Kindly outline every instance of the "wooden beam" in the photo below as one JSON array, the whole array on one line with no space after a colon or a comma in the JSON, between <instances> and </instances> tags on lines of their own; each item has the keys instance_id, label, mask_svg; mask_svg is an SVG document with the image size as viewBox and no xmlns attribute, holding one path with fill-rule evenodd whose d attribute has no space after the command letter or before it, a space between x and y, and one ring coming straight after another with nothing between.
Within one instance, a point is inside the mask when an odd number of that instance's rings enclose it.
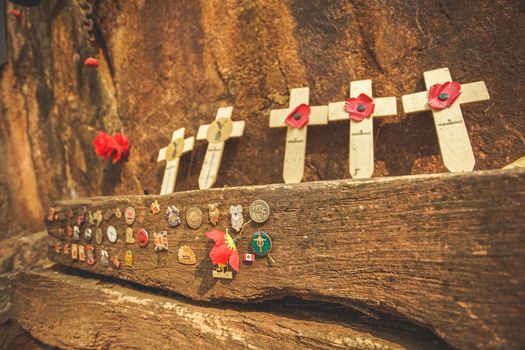
<instances>
[{"instance_id":1,"label":"wooden beam","mask_svg":"<svg viewBox=\"0 0 525 350\"><path fill-rule=\"evenodd\" d=\"M463 173L320 182L289 185L285 184L191 191L164 196L147 196L96 198L57 203L58 211L85 206L91 209L122 208L132 204L137 211L137 220L133 228L168 229L163 215L151 215L148 208L152 200L158 200L162 208L174 203L181 211L181 218L188 207L197 206L206 214L208 203L219 203L222 215L218 227L223 228L230 223L226 213L230 205L242 204L246 209L254 199L262 199L269 203L271 211L268 221L261 227L272 236L274 265L259 259L251 266L243 265L232 282L212 279L213 267L208 256L213 243L205 238L206 224L195 230L182 226L169 231L170 252L155 253L152 243L146 248L126 245L124 238L125 222L114 218L102 224L103 229L109 224L116 226L121 236L115 245L105 242L102 246L111 251L122 252L131 248L135 259L134 268L115 270L98 264L91 266L53 252L54 239L50 244L50 259L80 269L133 281L148 286L172 291L196 300L255 302L291 295L299 297L368 307L402 316L431 329L453 346L458 348L515 347L524 342L525 311L525 170L519 169ZM190 266L177 263L177 248L188 244L197 254L197 265ZM66 222L48 223L49 233L60 240L66 240L57 232ZM241 254L248 245L248 235L256 229L251 226L248 234L237 243Z\"/></svg>"},{"instance_id":2,"label":"wooden beam","mask_svg":"<svg viewBox=\"0 0 525 350\"><path fill-rule=\"evenodd\" d=\"M92 278L69 275L49 270L37 272L27 272L9 276L7 281L11 303L10 314L13 319L38 340L53 347L73 349L139 348L158 349L190 348L206 349L229 348L264 349L286 348L303 349L421 349L444 349L444 343L424 330L409 326L402 320L378 321L357 315L336 305L294 304L269 302L262 307L257 305L237 307L233 305L220 306L196 305L185 300L147 291L138 291L128 287Z\"/></svg>"}]
</instances>

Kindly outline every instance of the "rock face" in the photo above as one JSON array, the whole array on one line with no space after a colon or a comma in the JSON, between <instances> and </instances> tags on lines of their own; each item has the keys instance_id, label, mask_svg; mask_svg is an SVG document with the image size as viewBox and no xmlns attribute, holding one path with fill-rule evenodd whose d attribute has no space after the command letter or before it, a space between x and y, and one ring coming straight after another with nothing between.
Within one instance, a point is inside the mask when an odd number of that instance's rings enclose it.
<instances>
[{"instance_id":1,"label":"rock face","mask_svg":"<svg viewBox=\"0 0 525 350\"><path fill-rule=\"evenodd\" d=\"M520 0L454 2L450 1L318 1L310 0L272 1L96 1L94 8L96 46L90 48L81 24L83 14L77 2L49 0L32 9L21 9L21 19L8 15L9 63L0 68L0 213L1 235L17 230L42 228L45 208L56 199L100 195L158 193L165 165L156 162L157 151L168 143L173 130L184 126L188 135L196 135L199 125L211 122L219 106L234 105L234 119L247 121L246 136L228 142L216 186L233 186L281 182L285 129L268 129L269 109L287 107L290 87L311 86L310 103L317 105L342 100L347 96L349 80L373 78L375 96L395 96L424 90L423 71L448 66L455 80L462 82L485 80L492 99L463 109L477 162L476 169L499 168L525 154L525 121L522 114L525 92L525 7ZM406 117L398 101L399 116L375 121L375 176L384 176L444 172L430 112ZM304 181L348 178L348 123L339 123L310 128ZM132 145L129 161L115 166L96 157L91 142L99 130L126 133ZM195 151L182 159L176 190L195 190L207 143L198 141ZM99 69L84 68L82 61L90 55L99 56Z\"/></svg>"}]
</instances>

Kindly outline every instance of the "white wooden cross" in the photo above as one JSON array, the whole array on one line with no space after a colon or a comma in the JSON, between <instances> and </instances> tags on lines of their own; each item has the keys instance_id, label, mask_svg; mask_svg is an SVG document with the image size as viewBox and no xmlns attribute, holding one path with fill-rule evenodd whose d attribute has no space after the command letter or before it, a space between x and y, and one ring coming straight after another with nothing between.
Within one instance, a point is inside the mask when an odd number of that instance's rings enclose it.
<instances>
[{"instance_id":1,"label":"white wooden cross","mask_svg":"<svg viewBox=\"0 0 525 350\"><path fill-rule=\"evenodd\" d=\"M244 134L245 125L245 121L232 121L233 106L218 108L215 120L210 124L200 126L198 131L197 140L202 140L206 139L209 143L199 177L199 189L207 189L213 186L217 178L220 165L224 149L225 143L230 137L240 137Z\"/></svg>"},{"instance_id":2,"label":"white wooden cross","mask_svg":"<svg viewBox=\"0 0 525 350\"><path fill-rule=\"evenodd\" d=\"M170 144L167 146L159 150L157 162L166 161L166 167L164 173L160 195L174 193L180 158L184 153L191 151L194 147L195 138L193 136L185 139L184 140L185 128L181 128L173 132Z\"/></svg>"},{"instance_id":3,"label":"white wooden cross","mask_svg":"<svg viewBox=\"0 0 525 350\"><path fill-rule=\"evenodd\" d=\"M355 121L349 118L349 114L345 109L345 101L333 103L329 103L329 121L346 120L350 120L349 163L349 169L350 175L354 178L368 178L372 176L374 169L373 118L391 116L397 115L396 97L385 97L383 98L373 98L373 102L375 106L374 111L371 116L360 121ZM372 80L361 80L350 82L350 98L356 98L361 94L365 94L372 98Z\"/></svg>"},{"instance_id":4,"label":"white wooden cross","mask_svg":"<svg viewBox=\"0 0 525 350\"><path fill-rule=\"evenodd\" d=\"M474 169L475 159L470 141L461 110L461 105L490 99L488 91L484 82L480 81L472 83L461 84L461 93L457 99L450 107L440 110L433 109L428 103L428 90L435 84L442 84L453 80L447 67L435 70L424 72L424 78L427 91L402 96L402 100L404 111L407 114L432 110L433 117L439 144L444 164L448 170L452 172L471 171Z\"/></svg>"},{"instance_id":5,"label":"white wooden cross","mask_svg":"<svg viewBox=\"0 0 525 350\"><path fill-rule=\"evenodd\" d=\"M290 90L290 97L289 108L272 110L270 112L270 120L269 124L270 128L283 127L287 127L286 143L283 170L283 178L286 183L300 183L304 174L304 166L306 150L307 130L308 125L323 125L328 123L328 106L310 106L310 112L308 124L300 128L295 128L287 125L285 121L290 113L301 104L309 105L309 87L302 88L295 88Z\"/></svg>"}]
</instances>

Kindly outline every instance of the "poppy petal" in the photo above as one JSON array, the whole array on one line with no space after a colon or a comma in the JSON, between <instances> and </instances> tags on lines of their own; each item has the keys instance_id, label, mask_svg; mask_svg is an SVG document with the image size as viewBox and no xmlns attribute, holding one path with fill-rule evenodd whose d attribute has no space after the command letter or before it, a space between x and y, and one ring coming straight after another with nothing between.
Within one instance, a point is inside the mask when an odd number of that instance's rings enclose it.
<instances>
[{"instance_id":1,"label":"poppy petal","mask_svg":"<svg viewBox=\"0 0 525 350\"><path fill-rule=\"evenodd\" d=\"M239 260L240 261L238 253L236 249L234 252L233 250L228 261L231 268L237 272L239 272L240 266Z\"/></svg>"},{"instance_id":2,"label":"poppy petal","mask_svg":"<svg viewBox=\"0 0 525 350\"><path fill-rule=\"evenodd\" d=\"M213 264L215 265L218 264L226 264L228 261L231 255L232 251L224 244L219 244L221 245L215 245L211 250L209 255Z\"/></svg>"},{"instance_id":3,"label":"poppy petal","mask_svg":"<svg viewBox=\"0 0 525 350\"><path fill-rule=\"evenodd\" d=\"M206 236L210 239L214 240L215 244L216 245L225 244L225 232L215 229L212 230L206 233Z\"/></svg>"}]
</instances>

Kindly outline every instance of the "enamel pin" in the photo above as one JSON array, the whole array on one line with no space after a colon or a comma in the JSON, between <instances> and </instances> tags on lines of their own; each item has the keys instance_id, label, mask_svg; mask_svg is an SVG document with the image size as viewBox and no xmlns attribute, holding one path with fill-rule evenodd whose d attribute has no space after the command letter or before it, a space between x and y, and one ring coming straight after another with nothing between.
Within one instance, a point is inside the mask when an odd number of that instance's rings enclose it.
<instances>
[{"instance_id":1,"label":"enamel pin","mask_svg":"<svg viewBox=\"0 0 525 350\"><path fill-rule=\"evenodd\" d=\"M271 251L272 245L271 238L267 233L260 231L253 233L250 243L251 248L254 253L258 256L263 257L267 255Z\"/></svg>"},{"instance_id":2,"label":"enamel pin","mask_svg":"<svg viewBox=\"0 0 525 350\"><path fill-rule=\"evenodd\" d=\"M219 220L220 214L220 212L218 208L218 203L208 204L209 211L208 216L209 214L209 221L210 225L215 226L217 225Z\"/></svg>"},{"instance_id":3,"label":"enamel pin","mask_svg":"<svg viewBox=\"0 0 525 350\"><path fill-rule=\"evenodd\" d=\"M55 253L60 254L62 251L62 245L60 241L57 241L55 245Z\"/></svg>"},{"instance_id":4,"label":"enamel pin","mask_svg":"<svg viewBox=\"0 0 525 350\"><path fill-rule=\"evenodd\" d=\"M73 240L78 241L80 240L80 230L79 226L76 226L76 224L73 228L73 234L72 236Z\"/></svg>"},{"instance_id":5,"label":"enamel pin","mask_svg":"<svg viewBox=\"0 0 525 350\"><path fill-rule=\"evenodd\" d=\"M133 255L131 250L127 250L125 253L124 263L126 267L133 267Z\"/></svg>"},{"instance_id":6,"label":"enamel pin","mask_svg":"<svg viewBox=\"0 0 525 350\"><path fill-rule=\"evenodd\" d=\"M113 226L111 225L107 227L107 236L108 240L112 243L115 243L117 240L118 236L116 228Z\"/></svg>"},{"instance_id":7,"label":"enamel pin","mask_svg":"<svg viewBox=\"0 0 525 350\"><path fill-rule=\"evenodd\" d=\"M92 245L88 245L85 247L86 259L86 263L89 265L93 265L96 263L95 256L95 249Z\"/></svg>"},{"instance_id":8,"label":"enamel pin","mask_svg":"<svg viewBox=\"0 0 525 350\"><path fill-rule=\"evenodd\" d=\"M117 255L113 256L112 261L111 259L112 264L115 269L119 269L121 264L117 256L115 256Z\"/></svg>"},{"instance_id":9,"label":"enamel pin","mask_svg":"<svg viewBox=\"0 0 525 350\"><path fill-rule=\"evenodd\" d=\"M101 265L104 267L108 267L109 265L109 255L107 251L107 250L102 249L100 252L100 257Z\"/></svg>"},{"instance_id":10,"label":"enamel pin","mask_svg":"<svg viewBox=\"0 0 525 350\"><path fill-rule=\"evenodd\" d=\"M78 259L78 245L73 243L72 245L71 243L71 255L72 259Z\"/></svg>"},{"instance_id":11,"label":"enamel pin","mask_svg":"<svg viewBox=\"0 0 525 350\"><path fill-rule=\"evenodd\" d=\"M137 237L138 245L141 247L146 247L148 243L149 240L149 236L147 231L143 228L142 228L137 231Z\"/></svg>"},{"instance_id":12,"label":"enamel pin","mask_svg":"<svg viewBox=\"0 0 525 350\"><path fill-rule=\"evenodd\" d=\"M180 215L179 211L176 207L175 205L172 205L167 207L166 212L166 217L168 224L169 227L176 227L180 225Z\"/></svg>"},{"instance_id":13,"label":"enamel pin","mask_svg":"<svg viewBox=\"0 0 525 350\"><path fill-rule=\"evenodd\" d=\"M196 256L192 249L188 246L184 245L179 248L178 253L178 259L179 263L186 265L192 265L196 264Z\"/></svg>"},{"instance_id":14,"label":"enamel pin","mask_svg":"<svg viewBox=\"0 0 525 350\"><path fill-rule=\"evenodd\" d=\"M91 241L92 237L92 232L94 231L90 228L86 228L84 231L84 236L85 240L90 241Z\"/></svg>"},{"instance_id":15,"label":"enamel pin","mask_svg":"<svg viewBox=\"0 0 525 350\"><path fill-rule=\"evenodd\" d=\"M238 232L240 231L242 227L244 222L242 213L243 209L241 205L237 205L235 206L230 206L229 210L231 215L231 224L233 229Z\"/></svg>"},{"instance_id":16,"label":"enamel pin","mask_svg":"<svg viewBox=\"0 0 525 350\"><path fill-rule=\"evenodd\" d=\"M114 210L110 208L107 208L104 213L103 215L103 219L106 221L110 220L111 218L114 214Z\"/></svg>"},{"instance_id":17,"label":"enamel pin","mask_svg":"<svg viewBox=\"0 0 525 350\"><path fill-rule=\"evenodd\" d=\"M159 213L160 211L160 206L157 200L154 200L150 205L150 210L153 215L155 215Z\"/></svg>"},{"instance_id":18,"label":"enamel pin","mask_svg":"<svg viewBox=\"0 0 525 350\"><path fill-rule=\"evenodd\" d=\"M85 261L86 258L85 253L85 249L84 245L78 245L78 257L79 261Z\"/></svg>"},{"instance_id":19,"label":"enamel pin","mask_svg":"<svg viewBox=\"0 0 525 350\"><path fill-rule=\"evenodd\" d=\"M159 232L154 232L154 248L156 252L159 252L164 250L168 251L168 240L167 233L166 231L163 231Z\"/></svg>"},{"instance_id":20,"label":"enamel pin","mask_svg":"<svg viewBox=\"0 0 525 350\"><path fill-rule=\"evenodd\" d=\"M115 212L115 217L118 219L122 218L122 210L121 212L120 208L116 208L114 214Z\"/></svg>"},{"instance_id":21,"label":"enamel pin","mask_svg":"<svg viewBox=\"0 0 525 350\"><path fill-rule=\"evenodd\" d=\"M95 231L95 240L97 244L102 244L103 240L103 233L101 229L100 228L96 228Z\"/></svg>"},{"instance_id":22,"label":"enamel pin","mask_svg":"<svg viewBox=\"0 0 525 350\"><path fill-rule=\"evenodd\" d=\"M136 214L135 209L132 207L127 207L125 210L124 217L125 215L125 221L127 225L131 225L135 222L135 218Z\"/></svg>"},{"instance_id":23,"label":"enamel pin","mask_svg":"<svg viewBox=\"0 0 525 350\"><path fill-rule=\"evenodd\" d=\"M65 255L69 255L70 253L70 247L68 243L65 243L63 247L63 254Z\"/></svg>"},{"instance_id":24,"label":"enamel pin","mask_svg":"<svg viewBox=\"0 0 525 350\"><path fill-rule=\"evenodd\" d=\"M127 227L125 233L126 231L126 240L125 240L127 244L131 244L135 243L135 240L133 234L133 229L131 227Z\"/></svg>"},{"instance_id":25,"label":"enamel pin","mask_svg":"<svg viewBox=\"0 0 525 350\"><path fill-rule=\"evenodd\" d=\"M215 229L214 229L206 234L208 238L214 240L214 245L209 254L211 260L213 264L218 266L216 270L213 271L213 278L232 279L233 277L232 271L228 271L228 266L229 266L238 273L240 267L239 260L239 256L234 239L229 234L227 229L225 234L225 232Z\"/></svg>"}]
</instances>

